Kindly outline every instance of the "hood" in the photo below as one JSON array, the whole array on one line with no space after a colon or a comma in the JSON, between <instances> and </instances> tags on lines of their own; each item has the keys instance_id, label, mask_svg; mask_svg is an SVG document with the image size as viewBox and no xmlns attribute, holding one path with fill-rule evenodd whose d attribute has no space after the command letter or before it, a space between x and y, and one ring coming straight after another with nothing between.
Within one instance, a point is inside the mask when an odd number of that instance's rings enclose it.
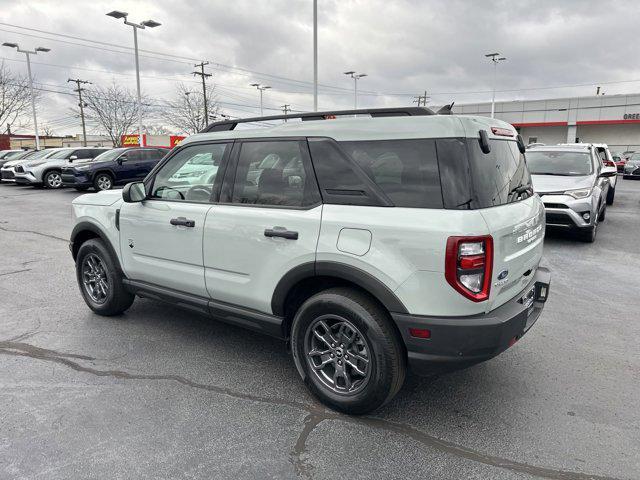
<instances>
[{"instance_id":1,"label":"hood","mask_svg":"<svg viewBox=\"0 0 640 480\"><path fill-rule=\"evenodd\" d=\"M567 176L545 175L539 175L533 174L531 175L534 191L537 193L564 192L562 191L584 188L589 188L593 186L593 175L581 176Z\"/></svg>"},{"instance_id":2,"label":"hood","mask_svg":"<svg viewBox=\"0 0 640 480\"><path fill-rule=\"evenodd\" d=\"M107 206L113 205L113 204L122 199L122 190L118 189L119 190L106 190L95 193L85 194L73 199L72 204L86 205Z\"/></svg>"},{"instance_id":3,"label":"hood","mask_svg":"<svg viewBox=\"0 0 640 480\"><path fill-rule=\"evenodd\" d=\"M11 160L4 163L3 167L7 167L16 166L16 165L29 162L29 159L19 159L17 160Z\"/></svg>"}]
</instances>

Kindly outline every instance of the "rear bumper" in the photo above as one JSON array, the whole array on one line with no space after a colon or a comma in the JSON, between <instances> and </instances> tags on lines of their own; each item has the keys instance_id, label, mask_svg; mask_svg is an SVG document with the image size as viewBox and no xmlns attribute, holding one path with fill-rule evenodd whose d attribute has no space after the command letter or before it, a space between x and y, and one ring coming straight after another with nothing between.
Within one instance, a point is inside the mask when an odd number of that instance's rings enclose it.
<instances>
[{"instance_id":1,"label":"rear bumper","mask_svg":"<svg viewBox=\"0 0 640 480\"><path fill-rule=\"evenodd\" d=\"M490 359L508 348L525 334L537 320L549 295L550 273L546 268L539 267L534 278L521 293L505 304L486 314L461 317L431 317L391 313L400 330L407 350L409 366L414 373L427 375L469 366ZM432 333L429 339L414 338L409 333L410 328L428 329ZM533 290L533 301L530 306L523 297Z\"/></svg>"}]
</instances>

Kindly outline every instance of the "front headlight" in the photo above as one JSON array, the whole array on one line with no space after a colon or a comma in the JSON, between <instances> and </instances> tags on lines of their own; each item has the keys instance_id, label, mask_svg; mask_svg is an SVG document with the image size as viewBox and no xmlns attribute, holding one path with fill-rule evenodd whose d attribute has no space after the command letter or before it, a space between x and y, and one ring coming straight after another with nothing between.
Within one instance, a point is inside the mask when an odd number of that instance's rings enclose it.
<instances>
[{"instance_id":1,"label":"front headlight","mask_svg":"<svg viewBox=\"0 0 640 480\"><path fill-rule=\"evenodd\" d=\"M36 162L30 163L24 166L29 167L35 167L43 165L47 162L45 161L39 161L41 162Z\"/></svg>"},{"instance_id":2,"label":"front headlight","mask_svg":"<svg viewBox=\"0 0 640 480\"><path fill-rule=\"evenodd\" d=\"M587 197L590 196L592 189L590 188L584 188L582 189L578 189L566 191L563 194L571 196L576 199L582 199Z\"/></svg>"},{"instance_id":3,"label":"front headlight","mask_svg":"<svg viewBox=\"0 0 640 480\"><path fill-rule=\"evenodd\" d=\"M90 169L92 167L88 165L86 166L79 166L75 167L75 170L78 171L85 171Z\"/></svg>"}]
</instances>

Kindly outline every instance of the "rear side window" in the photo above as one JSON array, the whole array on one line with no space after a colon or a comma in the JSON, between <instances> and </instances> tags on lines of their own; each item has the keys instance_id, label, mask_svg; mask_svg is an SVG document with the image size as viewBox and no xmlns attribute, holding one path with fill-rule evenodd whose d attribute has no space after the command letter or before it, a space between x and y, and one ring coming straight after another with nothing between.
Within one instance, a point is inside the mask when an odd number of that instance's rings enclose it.
<instances>
[{"instance_id":1,"label":"rear side window","mask_svg":"<svg viewBox=\"0 0 640 480\"><path fill-rule=\"evenodd\" d=\"M304 207L315 205L320 201L317 185L301 141L258 141L242 143L233 186L232 203L279 206Z\"/></svg>"},{"instance_id":2,"label":"rear side window","mask_svg":"<svg viewBox=\"0 0 640 480\"><path fill-rule=\"evenodd\" d=\"M377 185L392 202L395 206L402 207L427 208L443 208L443 203L435 140L431 139L410 139L402 140L360 141L340 142L345 151Z\"/></svg>"},{"instance_id":3,"label":"rear side window","mask_svg":"<svg viewBox=\"0 0 640 480\"><path fill-rule=\"evenodd\" d=\"M82 150L77 150L72 154L74 155L79 159L86 159L93 158L93 150L89 149L80 149Z\"/></svg>"}]
</instances>

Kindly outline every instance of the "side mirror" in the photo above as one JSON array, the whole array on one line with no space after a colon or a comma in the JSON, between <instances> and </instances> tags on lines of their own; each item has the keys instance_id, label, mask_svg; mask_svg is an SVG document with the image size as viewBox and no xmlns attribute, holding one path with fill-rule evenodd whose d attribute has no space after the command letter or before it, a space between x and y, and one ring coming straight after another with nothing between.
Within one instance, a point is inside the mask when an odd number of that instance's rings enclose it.
<instances>
[{"instance_id":1,"label":"side mirror","mask_svg":"<svg viewBox=\"0 0 640 480\"><path fill-rule=\"evenodd\" d=\"M484 154L488 154L491 150L491 146L490 146L488 134L486 130L479 130L479 141L481 150Z\"/></svg>"},{"instance_id":2,"label":"side mirror","mask_svg":"<svg viewBox=\"0 0 640 480\"><path fill-rule=\"evenodd\" d=\"M117 163L120 165L122 165L123 162L127 161L128 158L126 154L124 154L119 157L118 156Z\"/></svg>"},{"instance_id":3,"label":"side mirror","mask_svg":"<svg viewBox=\"0 0 640 480\"><path fill-rule=\"evenodd\" d=\"M123 201L127 203L133 203L142 202L146 197L146 193L145 186L143 182L133 182L125 185L122 192Z\"/></svg>"},{"instance_id":4,"label":"side mirror","mask_svg":"<svg viewBox=\"0 0 640 480\"><path fill-rule=\"evenodd\" d=\"M600 177L613 177L617 175L617 169L613 167L605 167L601 170Z\"/></svg>"},{"instance_id":5,"label":"side mirror","mask_svg":"<svg viewBox=\"0 0 640 480\"><path fill-rule=\"evenodd\" d=\"M77 155L72 155L67 159L71 162L73 162L73 161L78 159Z\"/></svg>"}]
</instances>

